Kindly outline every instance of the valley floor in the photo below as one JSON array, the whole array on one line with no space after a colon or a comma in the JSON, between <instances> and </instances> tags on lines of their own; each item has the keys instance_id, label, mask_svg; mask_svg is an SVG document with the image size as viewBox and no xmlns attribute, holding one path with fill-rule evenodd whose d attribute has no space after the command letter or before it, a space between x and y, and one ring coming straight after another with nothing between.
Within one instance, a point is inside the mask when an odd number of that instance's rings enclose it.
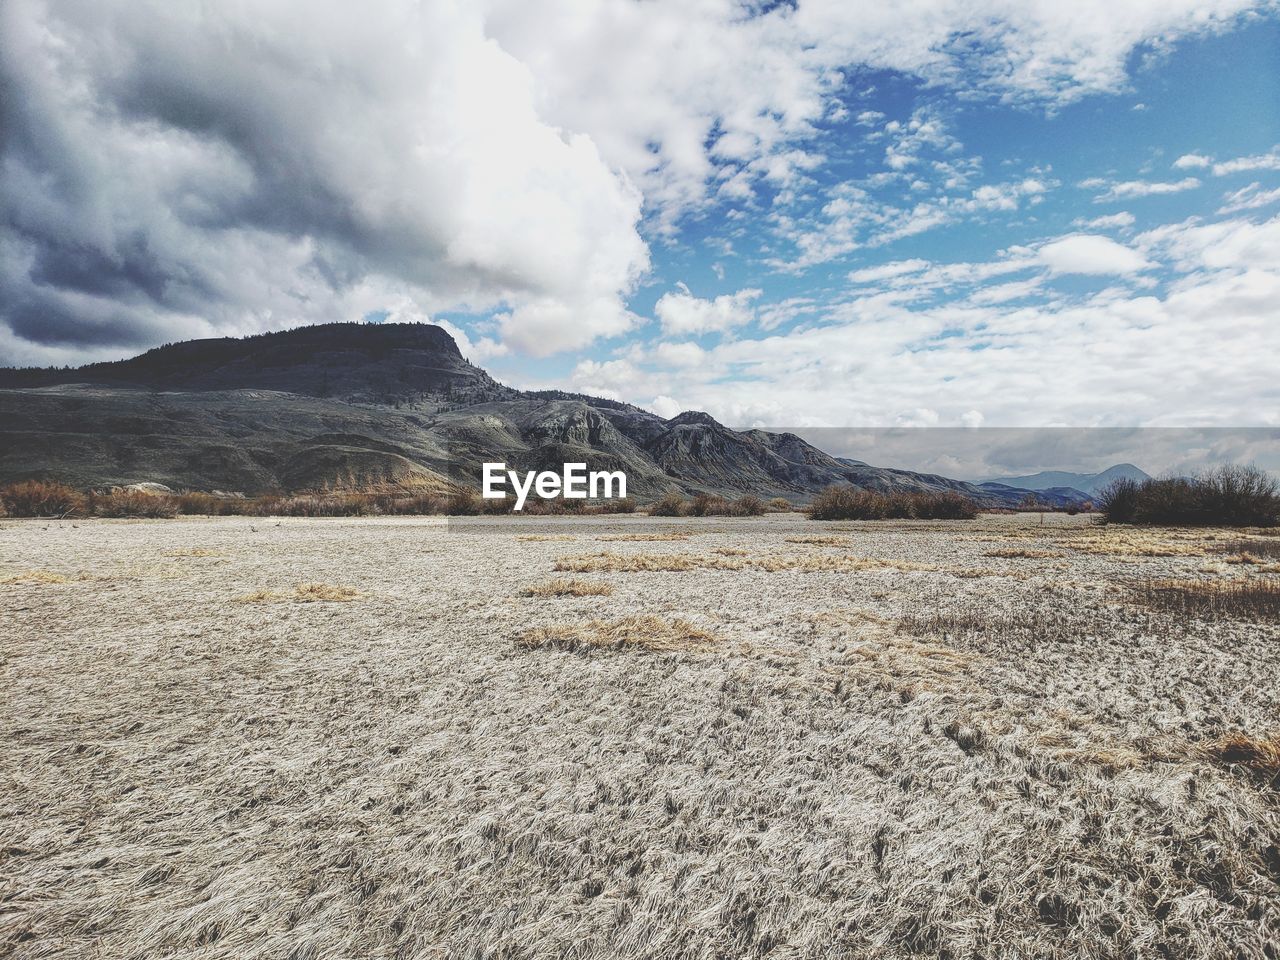
<instances>
[{"instance_id":1,"label":"valley floor","mask_svg":"<svg viewBox=\"0 0 1280 960\"><path fill-rule=\"evenodd\" d=\"M794 515L751 519L561 518L95 521L0 521L0 955L19 957L327 958L1276 957L1280 952L1280 795L1275 782L1218 747L1232 733L1264 738L1280 729L1280 629L1275 624L1175 615L1146 607L1135 591L1145 581L1275 580L1274 565L1236 563L1219 547L1240 533L1101 530L1082 517L997 516L966 522L816 523Z\"/></svg>"}]
</instances>

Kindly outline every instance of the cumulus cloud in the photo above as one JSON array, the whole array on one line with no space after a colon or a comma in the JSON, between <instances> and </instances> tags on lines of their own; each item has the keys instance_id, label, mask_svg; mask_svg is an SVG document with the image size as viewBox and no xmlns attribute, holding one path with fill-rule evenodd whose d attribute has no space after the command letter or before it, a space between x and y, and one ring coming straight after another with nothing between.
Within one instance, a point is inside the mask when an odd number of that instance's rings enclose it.
<instances>
[{"instance_id":1,"label":"cumulus cloud","mask_svg":"<svg viewBox=\"0 0 1280 960\"><path fill-rule=\"evenodd\" d=\"M647 249L636 230L642 198L628 180L610 167L588 136L559 130L539 117L532 74L485 35L481 17L462 4L384 5L374 14L348 6L293 3L189 8L162 3L110 4L13 0L0 27L7 131L0 187L4 208L3 319L14 335L41 346L74 343L131 346L222 330L241 331L292 323L354 318L396 296L409 296L420 308L509 306L503 335L517 345L540 352L575 345L631 325L622 300L647 264Z\"/></svg>"},{"instance_id":2,"label":"cumulus cloud","mask_svg":"<svg viewBox=\"0 0 1280 960\"><path fill-rule=\"evenodd\" d=\"M724 333L752 322L755 316L753 304L764 292L757 288L747 288L732 294L725 294L709 300L695 297L684 284L678 284L678 291L665 293L656 303L654 311L665 333L677 335L699 335L707 333Z\"/></svg>"},{"instance_id":3,"label":"cumulus cloud","mask_svg":"<svg viewBox=\"0 0 1280 960\"><path fill-rule=\"evenodd\" d=\"M682 412L684 408L674 398L664 395L658 395L646 407L661 417L666 419L670 419Z\"/></svg>"},{"instance_id":4,"label":"cumulus cloud","mask_svg":"<svg viewBox=\"0 0 1280 960\"><path fill-rule=\"evenodd\" d=\"M1212 163L1211 158L1200 154L1191 153L1182 155L1173 163L1173 167L1177 169L1199 169L1209 167Z\"/></svg>"},{"instance_id":5,"label":"cumulus cloud","mask_svg":"<svg viewBox=\"0 0 1280 960\"><path fill-rule=\"evenodd\" d=\"M706 351L697 344L689 342L676 343L668 342L661 342L652 351L653 359L664 366L682 368L696 366L706 361Z\"/></svg>"},{"instance_id":6,"label":"cumulus cloud","mask_svg":"<svg viewBox=\"0 0 1280 960\"><path fill-rule=\"evenodd\" d=\"M1105 236L1081 234L1062 238L1048 243L1038 249L1038 258L1055 274L1125 275L1138 272L1149 267L1150 263L1138 252Z\"/></svg>"}]
</instances>

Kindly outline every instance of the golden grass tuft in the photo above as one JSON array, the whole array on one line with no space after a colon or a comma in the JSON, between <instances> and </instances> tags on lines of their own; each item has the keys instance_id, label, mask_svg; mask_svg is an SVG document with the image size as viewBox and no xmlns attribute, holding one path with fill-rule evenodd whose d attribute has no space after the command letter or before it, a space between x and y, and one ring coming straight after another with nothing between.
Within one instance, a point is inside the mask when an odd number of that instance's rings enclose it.
<instances>
[{"instance_id":1,"label":"golden grass tuft","mask_svg":"<svg viewBox=\"0 0 1280 960\"><path fill-rule=\"evenodd\" d=\"M527 597L605 596L613 594L613 587L606 583L561 578L525 587L520 594Z\"/></svg>"},{"instance_id":2,"label":"golden grass tuft","mask_svg":"<svg viewBox=\"0 0 1280 960\"><path fill-rule=\"evenodd\" d=\"M789 537L785 539L786 543L805 545L826 546L838 546L842 547L850 545L850 541L847 537L833 536L802 536L798 537Z\"/></svg>"},{"instance_id":3,"label":"golden grass tuft","mask_svg":"<svg viewBox=\"0 0 1280 960\"><path fill-rule=\"evenodd\" d=\"M1229 555L1223 558L1226 564L1249 566L1256 572L1263 573L1280 573L1280 563L1263 556L1249 552L1242 552Z\"/></svg>"},{"instance_id":4,"label":"golden grass tuft","mask_svg":"<svg viewBox=\"0 0 1280 960\"><path fill-rule=\"evenodd\" d=\"M70 582L71 578L65 575L45 570L30 570L4 578L0 583L9 584L64 584Z\"/></svg>"},{"instance_id":5,"label":"golden grass tuft","mask_svg":"<svg viewBox=\"0 0 1280 960\"><path fill-rule=\"evenodd\" d=\"M534 534L532 535L521 535L516 538L518 541L529 542L564 542L576 540L575 536L566 534L558 535L542 535Z\"/></svg>"},{"instance_id":6,"label":"golden grass tuft","mask_svg":"<svg viewBox=\"0 0 1280 960\"><path fill-rule=\"evenodd\" d=\"M359 599L365 595L353 588L319 583L301 584L290 592L281 592L265 590L252 593L239 598L241 603L298 602L302 603L319 602L349 602Z\"/></svg>"},{"instance_id":7,"label":"golden grass tuft","mask_svg":"<svg viewBox=\"0 0 1280 960\"><path fill-rule=\"evenodd\" d=\"M1103 556L1156 557L1207 556L1209 543L1215 539L1213 535L1200 532L1157 530L1141 528L1122 529L1117 527L1107 527L1097 534L1070 539L1065 545L1082 552Z\"/></svg>"},{"instance_id":8,"label":"golden grass tuft","mask_svg":"<svg viewBox=\"0 0 1280 960\"><path fill-rule=\"evenodd\" d=\"M1059 557L1063 554L1053 551L1028 548L1002 548L986 552L984 556L992 558L1017 559L1039 559Z\"/></svg>"},{"instance_id":9,"label":"golden grass tuft","mask_svg":"<svg viewBox=\"0 0 1280 960\"><path fill-rule=\"evenodd\" d=\"M705 650L719 642L714 635L681 619L667 619L653 615L641 615L612 620L594 619L583 623L531 628L515 637L516 647L529 650L546 648L572 651L596 649L641 649L653 652L695 652Z\"/></svg>"},{"instance_id":10,"label":"golden grass tuft","mask_svg":"<svg viewBox=\"0 0 1280 960\"><path fill-rule=\"evenodd\" d=\"M204 548L190 548L166 552L165 556L176 558L203 558L222 557L226 555L222 552Z\"/></svg>"}]
</instances>

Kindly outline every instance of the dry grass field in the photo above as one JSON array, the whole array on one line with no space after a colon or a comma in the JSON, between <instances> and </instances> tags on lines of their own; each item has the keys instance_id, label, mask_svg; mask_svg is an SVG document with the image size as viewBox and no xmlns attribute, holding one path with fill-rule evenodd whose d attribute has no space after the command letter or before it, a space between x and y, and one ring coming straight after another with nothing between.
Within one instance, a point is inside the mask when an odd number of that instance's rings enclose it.
<instances>
[{"instance_id":1,"label":"dry grass field","mask_svg":"<svg viewBox=\"0 0 1280 960\"><path fill-rule=\"evenodd\" d=\"M983 517L970 522L815 523L794 515L753 518L187 519L164 521L0 521L0 957L131 958L521 958L1280 957L1280 632L1273 539L1245 531L1101 530L1084 517Z\"/></svg>"}]
</instances>

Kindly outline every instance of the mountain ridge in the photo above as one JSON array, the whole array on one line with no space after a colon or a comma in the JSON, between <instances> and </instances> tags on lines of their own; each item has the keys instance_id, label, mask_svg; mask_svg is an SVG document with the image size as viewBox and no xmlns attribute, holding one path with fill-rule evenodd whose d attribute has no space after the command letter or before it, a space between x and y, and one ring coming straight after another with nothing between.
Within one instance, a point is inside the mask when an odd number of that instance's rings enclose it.
<instances>
[{"instance_id":1,"label":"mountain ridge","mask_svg":"<svg viewBox=\"0 0 1280 960\"><path fill-rule=\"evenodd\" d=\"M42 476L93 487L155 481L174 488L234 490L252 494L375 484L424 487L477 486L483 462L501 460L518 469L559 469L564 462L587 462L591 469L625 470L631 495L650 500L666 493L779 496L799 503L834 482L882 491L959 492L988 507L1016 507L1028 490L992 490L950 478L874 466L827 454L793 434L733 430L702 411L686 411L668 420L631 404L557 390L522 391L506 386L464 358L445 329L429 324L330 324L242 338L219 338L166 345L129 359L62 370L0 368L0 482ZM1080 499L1067 493L1050 501L1063 507Z\"/></svg>"}]
</instances>

